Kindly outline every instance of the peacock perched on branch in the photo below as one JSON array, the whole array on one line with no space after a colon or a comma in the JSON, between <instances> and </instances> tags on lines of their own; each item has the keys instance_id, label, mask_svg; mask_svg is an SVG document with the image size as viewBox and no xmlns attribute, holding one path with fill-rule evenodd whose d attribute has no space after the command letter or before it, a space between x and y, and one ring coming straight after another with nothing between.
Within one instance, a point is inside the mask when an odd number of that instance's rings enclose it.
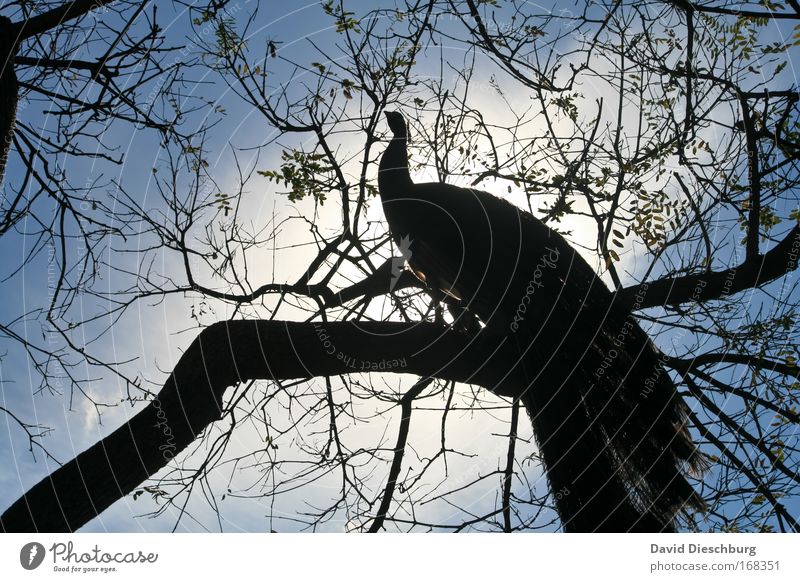
<instances>
[{"instance_id":1,"label":"peacock perched on branch","mask_svg":"<svg viewBox=\"0 0 800 582\"><path fill-rule=\"evenodd\" d=\"M653 344L629 313L614 305L613 295L588 264L563 237L530 214L486 192L440 183L412 183L408 166L408 130L402 114L390 112L385 115L393 135L379 166L379 190L392 237L404 249L410 267L431 289L454 298L485 325L480 333L494 336L510 355L514 377L524 377L525 385L502 390L520 398L529 413L552 492L557 490L556 507L566 532L675 531L677 516L702 507L702 501L688 482L685 474L700 467L699 455L686 428L685 405L659 361Z\"/></svg>"}]
</instances>

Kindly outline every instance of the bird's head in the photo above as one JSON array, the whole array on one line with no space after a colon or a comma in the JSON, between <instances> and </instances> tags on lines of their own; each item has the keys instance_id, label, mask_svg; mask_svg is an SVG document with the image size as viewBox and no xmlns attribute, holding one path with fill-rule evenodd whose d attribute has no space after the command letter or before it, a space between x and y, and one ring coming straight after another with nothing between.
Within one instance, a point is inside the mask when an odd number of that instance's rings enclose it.
<instances>
[{"instance_id":1,"label":"bird's head","mask_svg":"<svg viewBox=\"0 0 800 582\"><path fill-rule=\"evenodd\" d=\"M394 111L387 111L385 114L390 129L395 137L407 137L407 132L405 119L401 113Z\"/></svg>"}]
</instances>

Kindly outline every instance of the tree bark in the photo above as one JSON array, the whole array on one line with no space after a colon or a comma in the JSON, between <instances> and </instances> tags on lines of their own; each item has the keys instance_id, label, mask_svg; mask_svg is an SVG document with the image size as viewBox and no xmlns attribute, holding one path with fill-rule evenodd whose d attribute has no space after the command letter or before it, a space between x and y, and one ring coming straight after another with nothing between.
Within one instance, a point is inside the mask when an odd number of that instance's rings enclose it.
<instances>
[{"instance_id":1,"label":"tree bark","mask_svg":"<svg viewBox=\"0 0 800 582\"><path fill-rule=\"evenodd\" d=\"M796 225L780 242L767 252L744 260L740 265L720 271L710 271L695 275L662 278L655 281L627 287L617 292L615 301L634 311L651 307L667 305L676 305L689 302L702 302L721 298L771 282L796 269L800 258L800 225Z\"/></svg>"},{"instance_id":2,"label":"tree bark","mask_svg":"<svg viewBox=\"0 0 800 582\"><path fill-rule=\"evenodd\" d=\"M13 64L16 51L16 32L15 25L6 17L0 15L0 186L2 185L8 156L13 137L18 97L18 84Z\"/></svg>"},{"instance_id":3,"label":"tree bark","mask_svg":"<svg viewBox=\"0 0 800 582\"><path fill-rule=\"evenodd\" d=\"M41 14L36 15L24 21L14 24L18 31L15 35L17 42L48 31L66 22L77 18L91 11L112 3L115 0L70 0L55 8Z\"/></svg>"},{"instance_id":4,"label":"tree bark","mask_svg":"<svg viewBox=\"0 0 800 582\"><path fill-rule=\"evenodd\" d=\"M230 385L254 379L282 380L370 371L406 373L480 385L503 395L512 395L519 385L502 362L495 343L480 337L472 338L431 323L344 322L308 323L249 320L217 323L202 331L183 355L157 397L127 423L58 469L29 490L0 516L0 532L74 532L154 474L191 443L211 423L220 418L224 392Z\"/></svg>"}]
</instances>

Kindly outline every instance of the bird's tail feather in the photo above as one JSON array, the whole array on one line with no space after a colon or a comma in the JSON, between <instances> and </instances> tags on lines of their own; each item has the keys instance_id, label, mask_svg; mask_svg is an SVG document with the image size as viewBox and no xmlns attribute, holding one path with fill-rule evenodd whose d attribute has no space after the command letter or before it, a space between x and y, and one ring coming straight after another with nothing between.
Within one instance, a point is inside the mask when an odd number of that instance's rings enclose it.
<instances>
[{"instance_id":1,"label":"bird's tail feather","mask_svg":"<svg viewBox=\"0 0 800 582\"><path fill-rule=\"evenodd\" d=\"M521 327L516 339L528 386L522 398L530 416L565 531L674 531L677 515L703 504L685 477L687 471L699 464L698 455L685 427L685 408L674 384L659 362L649 338L630 317L612 309L576 309L564 306L563 316L578 313L571 332L558 337L552 335L558 329L563 332L565 321L553 313L554 329ZM542 337L561 344L556 350L536 348Z\"/></svg>"}]
</instances>

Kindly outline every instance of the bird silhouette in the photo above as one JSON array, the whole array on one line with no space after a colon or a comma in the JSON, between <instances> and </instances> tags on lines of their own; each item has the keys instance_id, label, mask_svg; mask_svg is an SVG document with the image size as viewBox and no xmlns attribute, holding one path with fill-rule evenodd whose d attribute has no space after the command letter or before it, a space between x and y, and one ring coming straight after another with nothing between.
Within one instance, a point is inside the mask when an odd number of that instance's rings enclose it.
<instances>
[{"instance_id":1,"label":"bird silhouette","mask_svg":"<svg viewBox=\"0 0 800 582\"><path fill-rule=\"evenodd\" d=\"M404 117L395 111L385 113L393 136L380 161L378 180L383 209L394 241L403 242L409 267L431 288L453 299L482 321L482 334L496 339L510 355L510 365L525 384L497 391L516 395L527 409L563 529L568 532L675 532L678 518L704 505L688 481L687 474L702 467L699 454L686 428L686 406L660 362L653 344L627 310L614 304L613 295L590 266L561 235L525 211L486 192L442 183L413 183L408 168L408 133Z\"/></svg>"}]
</instances>

